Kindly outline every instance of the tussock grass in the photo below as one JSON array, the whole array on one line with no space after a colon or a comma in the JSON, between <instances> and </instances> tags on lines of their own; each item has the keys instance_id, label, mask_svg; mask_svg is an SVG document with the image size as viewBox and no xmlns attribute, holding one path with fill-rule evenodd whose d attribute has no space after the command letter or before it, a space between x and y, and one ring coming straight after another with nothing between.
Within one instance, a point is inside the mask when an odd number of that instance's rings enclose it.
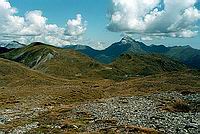
<instances>
[{"instance_id":1,"label":"tussock grass","mask_svg":"<svg viewBox=\"0 0 200 134\"><path fill-rule=\"evenodd\" d=\"M61 133L61 129L57 128L52 129L48 127L48 125L57 124L61 124L60 120L67 116L67 112L70 112L70 107L82 103L90 101L98 101L99 99L108 98L119 96L124 96L145 95L165 91L176 91L180 92L184 91L188 91L193 93L200 92L200 72L191 70L187 71L164 72L162 71L157 74L146 76L132 76L128 79L123 76L128 73L127 70L111 69L113 65L106 66L98 63L88 57L71 50L64 50L50 46L45 46L38 44L32 44L32 46L25 47L23 50L34 55L27 59L26 55L23 56L21 48L9 52L12 60L15 60L16 56L18 57L16 61L21 62L19 63L4 59L0 59L0 101L1 109L11 108L18 106L23 106L28 109L31 109L36 107L51 108L51 112L45 112L33 121L38 121L40 124L39 128L32 131L36 133L40 132L49 133ZM185 102L175 101L170 105L172 109L176 111L185 109ZM33 54L38 55L38 53L44 53L44 58L39 62L28 62L37 60L38 57ZM54 58L43 61L50 51L54 56ZM147 130L137 130L140 128L132 128L134 132L135 130L143 132ZM4 126L5 129L13 127L11 122L11 126L7 125ZM32 68L27 68L26 65L31 65ZM86 122L78 121L77 122L87 123L88 119ZM89 115L84 115L89 119ZM69 121L67 125L72 125ZM129 61L131 57L127 57ZM125 64L119 64L124 66ZM130 62L130 68L132 69ZM192 105L198 105L190 103ZM69 108L65 107L69 106Z\"/></svg>"},{"instance_id":2,"label":"tussock grass","mask_svg":"<svg viewBox=\"0 0 200 134\"><path fill-rule=\"evenodd\" d=\"M190 112L192 110L189 104L185 101L180 99L176 99L176 100L172 102L166 106L166 110L172 112Z\"/></svg>"},{"instance_id":3,"label":"tussock grass","mask_svg":"<svg viewBox=\"0 0 200 134\"><path fill-rule=\"evenodd\" d=\"M178 62L164 56L155 55L151 54L147 55L137 54L123 54L112 63L109 65L102 64L87 56L76 51L72 50L59 48L45 44L37 42L29 45L25 47L13 50L6 53L0 54L0 58L1 57L22 63L27 66L31 68L52 76L61 78L74 80L75 79L88 79L92 80L97 79L109 79L119 81L127 80L131 77L136 76L144 76L166 72L185 70L186 68L184 65Z\"/></svg>"}]
</instances>

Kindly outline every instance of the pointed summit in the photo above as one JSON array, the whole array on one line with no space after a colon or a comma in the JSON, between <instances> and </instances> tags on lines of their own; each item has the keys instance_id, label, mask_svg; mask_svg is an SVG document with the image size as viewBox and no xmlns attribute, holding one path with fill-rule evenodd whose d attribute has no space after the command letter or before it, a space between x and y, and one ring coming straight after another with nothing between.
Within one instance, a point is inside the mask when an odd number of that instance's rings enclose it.
<instances>
[{"instance_id":1,"label":"pointed summit","mask_svg":"<svg viewBox=\"0 0 200 134\"><path fill-rule=\"evenodd\" d=\"M134 39L127 35L123 37L120 42L124 43L123 44L136 42Z\"/></svg>"}]
</instances>

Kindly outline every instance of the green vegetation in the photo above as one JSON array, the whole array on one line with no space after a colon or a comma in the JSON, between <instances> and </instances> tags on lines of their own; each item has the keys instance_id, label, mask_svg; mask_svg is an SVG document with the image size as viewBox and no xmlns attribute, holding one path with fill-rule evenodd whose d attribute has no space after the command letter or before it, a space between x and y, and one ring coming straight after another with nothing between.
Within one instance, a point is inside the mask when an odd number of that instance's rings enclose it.
<instances>
[{"instance_id":1,"label":"green vegetation","mask_svg":"<svg viewBox=\"0 0 200 134\"><path fill-rule=\"evenodd\" d=\"M78 52L70 49L66 49L58 48L48 45L40 43L32 43L32 44L22 48L16 49L0 55L1 57L22 63L31 68L52 76L61 78L70 79L103 79L122 80L126 80L131 77L138 75L145 76L159 73L164 72L177 71L186 69L186 67L180 63L164 56L154 55L146 54L148 55L136 54L124 54L115 60L112 64L108 65L99 63L85 55Z\"/></svg>"},{"instance_id":2,"label":"green vegetation","mask_svg":"<svg viewBox=\"0 0 200 134\"><path fill-rule=\"evenodd\" d=\"M164 56L152 54L132 54L134 53L123 54L112 63L108 65L102 64L80 53L73 50L67 50L40 43L34 43L30 45L22 48L12 50L6 53L1 53L0 58L0 84L0 110L10 109L14 111L14 115L20 116L20 118L13 119L6 124L0 124L0 129L7 132L8 131L18 127L33 123L38 122L37 128L31 130L27 133L84 133L86 124L90 121L90 113L79 113L85 116L84 117L76 120L67 120L68 112L78 105L85 102L92 101L101 102L101 99L114 97L118 96L121 97L125 96L144 95L160 92L167 92L176 91L184 94L200 92L200 70L188 70L185 65ZM198 105L193 102L172 101L165 106L168 111L179 112L183 111L189 104L189 108ZM127 126L126 128L128 131L144 133L157 133L157 130L134 126ZM115 120L97 120L97 121L110 124L116 124ZM103 129L98 132L100 133L111 133L115 131ZM37 108L44 110L37 115ZM21 112L19 115L15 113L14 108ZM187 109L187 111L194 111L199 109ZM55 127L57 126L61 126L61 128ZM124 126L120 129L124 130Z\"/></svg>"},{"instance_id":3,"label":"green vegetation","mask_svg":"<svg viewBox=\"0 0 200 134\"><path fill-rule=\"evenodd\" d=\"M153 54L152 55L138 54L122 54L120 57L115 60L112 64L113 67L117 68L122 71L131 76L140 75L145 76L163 72L168 72L184 70L186 69L186 66L182 64L177 61L171 59L164 56L157 55Z\"/></svg>"},{"instance_id":4,"label":"green vegetation","mask_svg":"<svg viewBox=\"0 0 200 134\"><path fill-rule=\"evenodd\" d=\"M54 82L55 78L51 77L33 70L27 68L23 65L15 62L0 58L0 87L8 86L12 86L10 87L21 85L21 86L26 85L27 87L30 83L33 87L35 83L38 87L40 84L53 85L57 82Z\"/></svg>"},{"instance_id":5,"label":"green vegetation","mask_svg":"<svg viewBox=\"0 0 200 134\"><path fill-rule=\"evenodd\" d=\"M65 47L68 48L73 49L85 54L93 58L102 63L107 63L105 64L111 63L119 57L120 55L128 53L141 54L158 54L168 56L166 57L174 59L186 65L191 68L200 68L200 50L195 49L189 46L181 46L167 47L163 45L152 45L148 46L141 42L135 40L130 37L126 36L121 39L121 41L114 43L110 46L104 50L99 50L101 51L95 50L87 46L83 46L85 47L81 49L77 49L80 47L78 46Z\"/></svg>"},{"instance_id":6,"label":"green vegetation","mask_svg":"<svg viewBox=\"0 0 200 134\"><path fill-rule=\"evenodd\" d=\"M109 98L119 96L126 96L143 95L150 94L158 92L167 91L167 92L172 91L182 92L183 91L189 91L193 93L200 92L200 75L199 71L194 71L192 70L157 74L144 77L133 77L128 80L118 82L110 80L93 80L85 79L69 80L58 78L53 77L31 69L27 68L20 64L15 62L3 59L0 59L0 83L0 101L1 109L15 109L17 106L17 109L23 109L22 114L30 111L35 108L40 107L44 108L49 110L46 112L41 112L39 116L26 119L21 119L21 118L10 121L9 123L4 125L0 125L1 130L9 130L16 127L35 122L39 122L38 128L32 129L30 133L61 133L65 130L70 133L84 132L84 127L87 123L88 119L67 121L69 120L62 120L67 117L67 113L77 105L83 102L99 100L97 99ZM180 106L174 105L170 105L175 111L178 108L179 111ZM58 125L63 127L61 129L57 128L51 128L48 126L55 126ZM79 129L73 129L76 128L72 125L75 125L79 127ZM140 128L133 128L134 130L138 130ZM147 131L142 128L141 127L141 131ZM23 115L23 117L27 117L27 115Z\"/></svg>"},{"instance_id":7,"label":"green vegetation","mask_svg":"<svg viewBox=\"0 0 200 134\"><path fill-rule=\"evenodd\" d=\"M1 57L25 64L27 66L35 70L38 70L44 73L49 74L53 76L58 77L69 79L83 78L88 77L93 77L93 74L97 74L95 72L99 70L104 69L105 67L92 59L88 57L73 50L67 50L55 47L40 43L34 43L26 47L18 49L16 49L7 53L2 54ZM98 78L100 76L94 76Z\"/></svg>"}]
</instances>

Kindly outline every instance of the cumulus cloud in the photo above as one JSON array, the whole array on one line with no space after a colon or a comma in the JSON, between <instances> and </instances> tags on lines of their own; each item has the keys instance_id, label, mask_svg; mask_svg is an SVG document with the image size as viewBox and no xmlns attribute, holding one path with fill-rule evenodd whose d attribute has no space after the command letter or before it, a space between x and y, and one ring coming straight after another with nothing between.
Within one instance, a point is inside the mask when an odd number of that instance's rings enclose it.
<instances>
[{"instance_id":1,"label":"cumulus cloud","mask_svg":"<svg viewBox=\"0 0 200 134\"><path fill-rule=\"evenodd\" d=\"M110 22L107 27L109 31L118 32L124 31L122 32L132 33L147 34L159 36L182 37L193 37L198 33L196 24L199 19L200 21L200 12L195 6L198 0L112 0L113 4L113 10L110 15Z\"/></svg>"},{"instance_id":2,"label":"cumulus cloud","mask_svg":"<svg viewBox=\"0 0 200 134\"><path fill-rule=\"evenodd\" d=\"M0 0L0 30L1 28L0 34L1 38L5 38L7 40L15 40L24 43L29 43L37 41L46 43L58 46L69 44L71 44L71 42L74 38L71 37L73 36L82 34L86 31L86 27L81 27L82 25L81 24L82 18L80 14L78 14L76 20L69 20L67 23L67 27L68 29L61 27L60 27L55 24L49 24L47 23L48 19L47 18L43 16L42 11L36 10L27 12L24 16L17 16L17 9L11 6L11 4L6 0ZM65 32L65 31L69 31L69 33L66 37Z\"/></svg>"},{"instance_id":3,"label":"cumulus cloud","mask_svg":"<svg viewBox=\"0 0 200 134\"><path fill-rule=\"evenodd\" d=\"M143 37L141 37L141 40L144 41L152 41L153 39L151 37L147 36Z\"/></svg>"},{"instance_id":4,"label":"cumulus cloud","mask_svg":"<svg viewBox=\"0 0 200 134\"><path fill-rule=\"evenodd\" d=\"M87 43L92 44L90 46L95 49L97 50L101 50L105 49L108 44L105 42L101 41L91 40L91 41Z\"/></svg>"},{"instance_id":5,"label":"cumulus cloud","mask_svg":"<svg viewBox=\"0 0 200 134\"><path fill-rule=\"evenodd\" d=\"M78 36L83 34L84 32L85 34L86 28L86 21L83 22L81 14L77 14L76 19L72 19L67 21L67 28L65 34L67 35L74 36Z\"/></svg>"}]
</instances>

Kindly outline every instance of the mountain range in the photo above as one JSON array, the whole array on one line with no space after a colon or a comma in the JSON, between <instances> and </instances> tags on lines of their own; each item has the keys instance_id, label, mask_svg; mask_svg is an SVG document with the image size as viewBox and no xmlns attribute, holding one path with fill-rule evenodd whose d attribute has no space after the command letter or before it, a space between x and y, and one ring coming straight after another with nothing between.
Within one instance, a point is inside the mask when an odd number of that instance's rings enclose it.
<instances>
[{"instance_id":1,"label":"mountain range","mask_svg":"<svg viewBox=\"0 0 200 134\"><path fill-rule=\"evenodd\" d=\"M132 53L120 54L123 52L117 52L116 48L111 51L115 54L122 55L114 58L117 58L113 62L109 64L105 64L98 61L92 58L95 54L100 52L99 51L90 49L90 47L85 46L81 46L77 47L79 51L82 50L88 50L87 52L91 51L90 56L71 49L67 49L59 48L49 45L38 42L36 42L21 48L11 49L10 51L0 54L0 57L6 59L20 63L21 63L30 68L51 76L67 79L78 79L83 78L83 79L87 78L92 79L108 79L119 80L128 78L134 76L144 76L166 72L178 71L186 69L185 65L177 61L167 57L156 54L142 54L144 53L136 54ZM109 54L108 50L106 54Z\"/></svg>"},{"instance_id":2,"label":"mountain range","mask_svg":"<svg viewBox=\"0 0 200 134\"><path fill-rule=\"evenodd\" d=\"M3 53L8 52L14 49L25 47L26 45L20 43L16 41L13 41L9 42L0 42L0 54Z\"/></svg>"},{"instance_id":3,"label":"mountain range","mask_svg":"<svg viewBox=\"0 0 200 134\"><path fill-rule=\"evenodd\" d=\"M109 117L105 120L93 118L93 114L87 111L79 109L79 106L90 107L94 104L99 104L103 106L101 109L108 109L111 105L117 110L123 107L122 111L126 110L133 98L137 99L139 104L145 107L145 111L158 109L158 113L161 110L167 111L167 118L172 109L173 116L175 113L174 109L181 110L186 108L188 113L195 112L199 109L198 99L194 101L193 96L197 96L200 91L200 69L192 69L178 60L166 55L170 52L174 52L174 54L181 54L181 49L185 50L188 57L190 51L194 52L198 55L198 50L193 49L189 46L172 48L163 46L147 46L128 37L125 37L119 42L113 44L105 50L99 51L86 46L79 45L75 46L67 46L64 48L57 47L39 42L35 42L24 46L13 44L14 48L7 45L1 48L0 55L0 128L3 133L16 133L20 132L35 133L88 133L86 129L86 125L109 126L119 128L116 121ZM110 133L107 129L97 130L97 133ZM140 110L134 110L134 114L139 115L144 112ZM156 108L148 108L154 100ZM145 134L152 133L146 127L144 129ZM186 97L186 94L191 101L182 99ZM117 112L117 116L120 114L124 116L123 112ZM131 108L134 109L136 103L134 102ZM37 122L36 127L32 127L34 122ZM138 128L134 129L133 133L138 132ZM127 102L127 96L132 99ZM100 106L90 108L95 110ZM108 107L104 105L109 101ZM148 101L150 95L152 100ZM71 119L76 116L79 118ZM197 59L196 64L200 61ZM100 113L93 111L92 113ZM103 114L108 112L100 112ZM181 115L184 112L180 111ZM93 124L88 124L89 121ZM115 99L117 103L115 106ZM1 120L1 113L3 117Z\"/></svg>"},{"instance_id":4,"label":"mountain range","mask_svg":"<svg viewBox=\"0 0 200 134\"><path fill-rule=\"evenodd\" d=\"M179 97L184 98L187 94L192 102L184 103L180 99L180 105L175 105L171 109L178 107L177 109L184 109L188 106L198 109L198 99L194 101L193 96L198 96L200 89L200 70L190 70L183 64L166 56L155 54L142 54L126 53L122 54L109 64L103 64L88 56L77 51L60 48L38 42L36 42L21 48L11 49L7 52L0 53L0 104L3 117L0 125L1 131L10 133L20 132L27 129L28 133L61 133L65 132L70 133L89 133L85 130L87 122L102 124L107 127L107 125L115 125L116 121L107 117L110 120L94 119L90 113L77 109L77 106L90 106L94 104L99 104L103 106L101 109L109 109L111 103L116 110L123 108L125 110L134 97L138 101L139 105L143 105L146 111L150 110L148 106L150 105L152 101L156 101L155 108L159 110L165 110L174 104ZM38 122L37 128L28 129L34 122ZM82 117L70 120L75 115ZM104 104L109 100L109 104L107 108ZM143 111L138 110L134 114L139 114ZM150 94L153 99L148 102ZM128 96L132 99L129 101L125 98ZM108 131L98 131L97 132L107 133ZM117 106L113 100L118 101ZM134 108L136 103L132 103L133 107ZM144 95L144 99L139 97ZM91 108L96 110L96 106ZM170 111L167 111L167 117ZM194 112L189 110L188 113ZM76 127L72 127L75 123ZM120 114L117 111L117 116ZM103 114L108 112L101 112ZM92 122L89 120L96 120ZM50 123L52 126L48 127ZM74 115L71 115L72 111ZM59 125L59 127L53 127ZM134 130L138 132L138 129ZM124 115L122 111L122 116Z\"/></svg>"},{"instance_id":5,"label":"mountain range","mask_svg":"<svg viewBox=\"0 0 200 134\"><path fill-rule=\"evenodd\" d=\"M183 63L192 68L200 68L200 50L195 49L189 46L181 46L167 47L163 45L152 45L148 46L141 42L135 40L128 36L124 36L119 42L114 43L110 46L107 48L103 50L96 50L88 46L74 45L65 46L64 48L69 49L73 49L80 52L85 54L93 58L102 63L106 63L107 64L111 63L118 57L122 54L126 53L141 54L156 54L163 55Z\"/></svg>"},{"instance_id":6,"label":"mountain range","mask_svg":"<svg viewBox=\"0 0 200 134\"><path fill-rule=\"evenodd\" d=\"M24 45L17 42L13 42L8 44L0 49L0 58L6 59L9 61L13 61L21 63L30 68L51 76L56 77L67 79L78 79L82 78L97 79L109 79L118 80L125 79L130 77L139 76L144 76L161 73L168 72L185 70L188 68L200 68L200 50L194 49L192 47L188 46L165 47L164 45L157 46L155 45L148 46L141 42L136 41L130 37L126 36L118 42L114 43L106 49L102 50L96 50L88 46L80 45L69 45L62 48L55 47L50 45L38 42L35 42L28 45Z\"/></svg>"},{"instance_id":7,"label":"mountain range","mask_svg":"<svg viewBox=\"0 0 200 134\"><path fill-rule=\"evenodd\" d=\"M7 48L8 49L21 48L27 45L20 43L16 41L12 41L10 42L0 42L0 47Z\"/></svg>"}]
</instances>

